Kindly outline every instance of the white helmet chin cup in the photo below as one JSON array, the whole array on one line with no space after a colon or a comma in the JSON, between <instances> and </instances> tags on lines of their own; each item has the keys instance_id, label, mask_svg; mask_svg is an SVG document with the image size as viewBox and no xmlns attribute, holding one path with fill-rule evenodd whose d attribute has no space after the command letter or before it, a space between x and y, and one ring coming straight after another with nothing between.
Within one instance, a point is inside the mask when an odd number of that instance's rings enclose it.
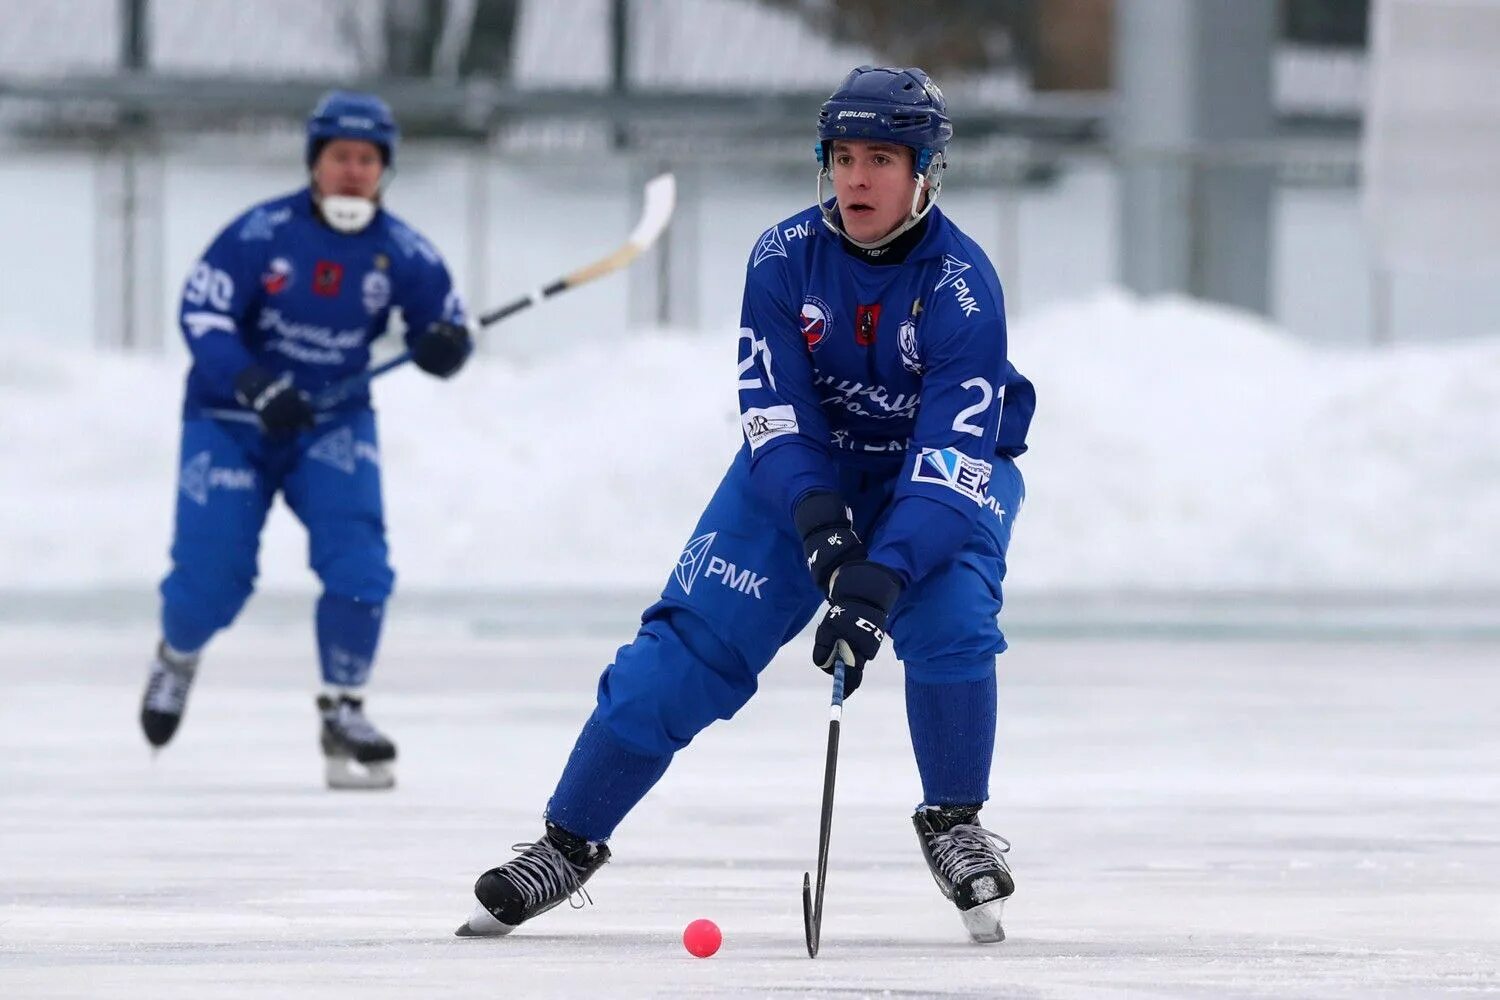
<instances>
[{"instance_id":1,"label":"white helmet chin cup","mask_svg":"<svg viewBox=\"0 0 1500 1000\"><path fill-rule=\"evenodd\" d=\"M326 195L319 200L319 208L325 220L330 227L341 233L356 233L367 227L373 219L377 206L373 200L356 196Z\"/></svg>"}]
</instances>

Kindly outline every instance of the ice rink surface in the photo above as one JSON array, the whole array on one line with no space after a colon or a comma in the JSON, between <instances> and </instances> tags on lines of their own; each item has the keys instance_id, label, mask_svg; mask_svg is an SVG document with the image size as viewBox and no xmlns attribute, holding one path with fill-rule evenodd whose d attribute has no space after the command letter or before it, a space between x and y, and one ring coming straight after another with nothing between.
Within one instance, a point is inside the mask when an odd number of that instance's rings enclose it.
<instances>
[{"instance_id":1,"label":"ice rink surface","mask_svg":"<svg viewBox=\"0 0 1500 1000\"><path fill-rule=\"evenodd\" d=\"M847 709L821 956L805 955L798 888L815 858L827 687L796 643L766 672L761 693L735 720L708 730L614 836L615 860L591 882L595 906L553 911L504 940L456 940L476 876L540 833L540 811L591 700L595 675L627 632L595 638L461 634L394 615L369 711L401 744L400 786L390 793L329 793L320 786L310 622L248 623L222 637L206 660L182 732L153 762L135 719L151 638L149 627L7 626L0 661L0 996L8 998L475 997L1114 997L1420 997L1500 993L1500 651L1496 642L1192 642L1031 639L1002 656L1000 743L987 824L1011 839L1018 886L1001 946L972 946L924 868L907 818L919 798L894 663L887 653ZM681 928L700 916L724 928L724 949L705 962L683 951Z\"/></svg>"}]
</instances>

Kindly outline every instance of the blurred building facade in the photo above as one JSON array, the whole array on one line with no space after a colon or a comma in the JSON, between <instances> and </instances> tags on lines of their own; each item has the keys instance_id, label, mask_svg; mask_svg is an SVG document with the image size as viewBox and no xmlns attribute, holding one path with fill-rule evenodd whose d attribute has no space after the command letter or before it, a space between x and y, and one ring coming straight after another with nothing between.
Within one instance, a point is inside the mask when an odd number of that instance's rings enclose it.
<instances>
[{"instance_id":1,"label":"blurred building facade","mask_svg":"<svg viewBox=\"0 0 1500 1000\"><path fill-rule=\"evenodd\" d=\"M1145 293L1183 292L1268 314L1299 335L1325 344L1458 336L1484 331L1477 319L1500 305L1485 278L1402 276L1365 226L1359 191L1370 15L1366 0L951 0L923 6L875 0L343 0L58 0L0 8L0 195L13 239L0 262L0 337L36 335L151 348L175 342L169 315L181 276L216 228L246 204L301 183L299 123L322 89L335 85L376 88L393 102L407 137L390 204L436 237L471 299L481 305L551 278L614 244L630 225L641 180L665 166L678 172L683 200L669 237L647 265L518 321L508 343L554 343L644 324L699 328L734 325L745 254L761 229L812 201L815 107L848 68L861 62L924 64L942 82L958 126L945 202L997 261L1015 314L1119 283Z\"/></svg>"}]
</instances>

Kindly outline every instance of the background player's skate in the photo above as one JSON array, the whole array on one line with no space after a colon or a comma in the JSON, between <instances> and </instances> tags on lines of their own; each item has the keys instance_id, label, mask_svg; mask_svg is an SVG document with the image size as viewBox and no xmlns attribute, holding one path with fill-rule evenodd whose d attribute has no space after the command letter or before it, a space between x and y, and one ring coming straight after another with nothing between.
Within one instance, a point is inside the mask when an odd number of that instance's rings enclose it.
<instances>
[{"instance_id":1,"label":"background player's skate","mask_svg":"<svg viewBox=\"0 0 1500 1000\"><path fill-rule=\"evenodd\" d=\"M159 643L156 655L151 665L146 689L143 695L140 718L143 733L153 748L158 750L171 740L180 724L195 675L199 659L197 654L183 654L173 650L164 641Z\"/></svg>"},{"instance_id":2,"label":"background player's skate","mask_svg":"<svg viewBox=\"0 0 1500 1000\"><path fill-rule=\"evenodd\" d=\"M331 694L318 695L317 703L321 719L321 746L325 761L325 776L328 787L334 789L388 789L395 785L394 763L397 755L395 744L377 729L364 714L362 699L345 693Z\"/></svg>"}]
</instances>

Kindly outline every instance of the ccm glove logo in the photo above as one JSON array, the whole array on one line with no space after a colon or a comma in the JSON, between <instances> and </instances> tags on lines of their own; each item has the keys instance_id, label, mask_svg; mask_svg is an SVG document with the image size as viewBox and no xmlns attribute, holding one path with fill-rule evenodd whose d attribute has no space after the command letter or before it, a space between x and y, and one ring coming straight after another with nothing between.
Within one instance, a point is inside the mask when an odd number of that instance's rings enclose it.
<instances>
[{"instance_id":1,"label":"ccm glove logo","mask_svg":"<svg viewBox=\"0 0 1500 1000\"><path fill-rule=\"evenodd\" d=\"M854 619L855 626L871 634L877 643L883 643L886 637L882 628L877 624L855 614ZM835 604L829 610L827 616L830 620L836 619L846 613L846 609Z\"/></svg>"}]
</instances>

